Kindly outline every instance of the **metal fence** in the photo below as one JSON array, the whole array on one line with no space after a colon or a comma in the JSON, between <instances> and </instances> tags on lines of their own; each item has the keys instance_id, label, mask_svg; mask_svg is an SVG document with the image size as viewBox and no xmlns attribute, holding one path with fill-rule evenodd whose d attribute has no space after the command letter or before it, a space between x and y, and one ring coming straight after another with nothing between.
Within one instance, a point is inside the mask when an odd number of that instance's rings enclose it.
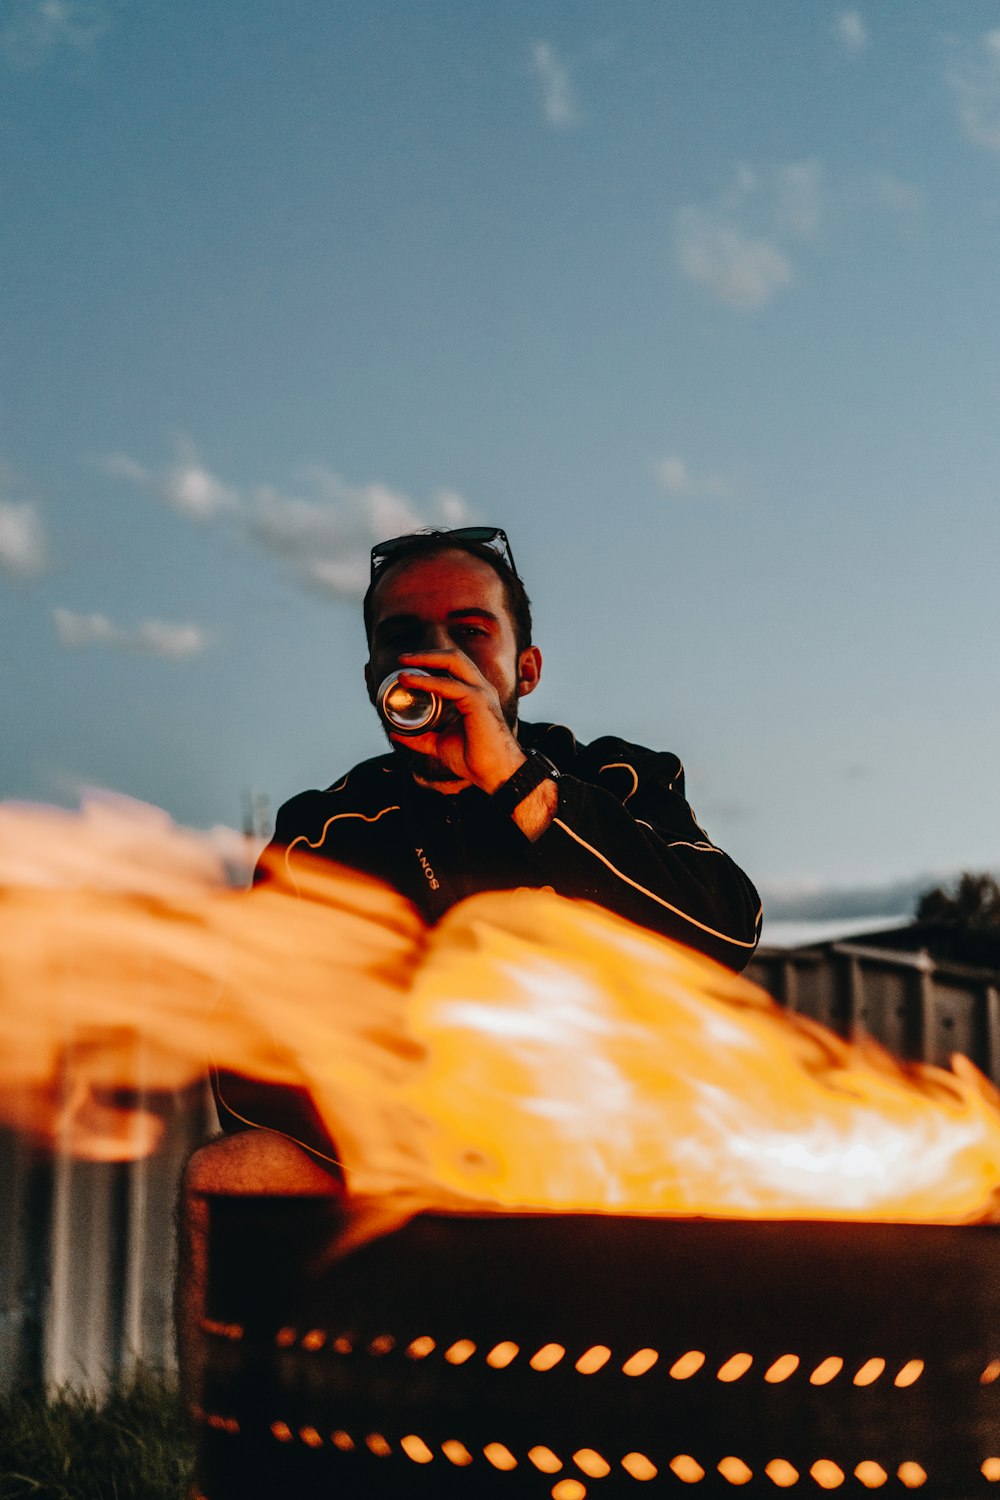
<instances>
[{"instance_id":1,"label":"metal fence","mask_svg":"<svg viewBox=\"0 0 1000 1500\"><path fill-rule=\"evenodd\" d=\"M138 1362L169 1370L174 1364L173 1307L176 1197L187 1155L216 1128L210 1092L200 1085L154 1102L166 1125L163 1143L152 1157L126 1164L84 1162L35 1150L11 1131L0 1131L0 1390L31 1383L102 1391L128 1374ZM935 962L926 956L845 943L814 951L764 949L755 956L747 975L783 1004L846 1034L864 1031L904 1057L946 1065L952 1052L963 1052L1000 1085L1000 973Z\"/></svg>"},{"instance_id":2,"label":"metal fence","mask_svg":"<svg viewBox=\"0 0 1000 1500\"><path fill-rule=\"evenodd\" d=\"M183 1091L136 1102L164 1118L164 1136L155 1154L128 1164L84 1161L38 1149L11 1130L0 1130L0 1390L37 1385L104 1391L140 1364L163 1370L174 1367L173 1298L178 1184L188 1155L218 1126L207 1081Z\"/></svg>"},{"instance_id":3,"label":"metal fence","mask_svg":"<svg viewBox=\"0 0 1000 1500\"><path fill-rule=\"evenodd\" d=\"M935 960L923 952L911 953L846 942L815 950L758 949L746 975L789 1009L815 1019L843 1036L869 1035L902 1058L946 1067L953 1052L968 1056L984 1074L1000 1085L1000 973Z\"/></svg>"}]
</instances>

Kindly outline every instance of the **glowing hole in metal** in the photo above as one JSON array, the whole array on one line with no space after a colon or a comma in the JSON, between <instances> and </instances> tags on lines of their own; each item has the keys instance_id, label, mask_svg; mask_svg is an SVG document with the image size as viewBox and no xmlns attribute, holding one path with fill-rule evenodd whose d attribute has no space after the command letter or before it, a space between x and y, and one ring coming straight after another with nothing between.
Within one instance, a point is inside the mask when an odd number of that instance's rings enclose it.
<instances>
[{"instance_id":1,"label":"glowing hole in metal","mask_svg":"<svg viewBox=\"0 0 1000 1500\"><path fill-rule=\"evenodd\" d=\"M622 1459L622 1466L632 1478L641 1481L653 1480L657 1475L658 1469L646 1455L636 1452L631 1452Z\"/></svg>"},{"instance_id":2,"label":"glowing hole in metal","mask_svg":"<svg viewBox=\"0 0 1000 1500\"><path fill-rule=\"evenodd\" d=\"M659 1359L659 1352L650 1348L643 1348L634 1353L624 1364L622 1368L624 1374L635 1377L643 1375L655 1366Z\"/></svg>"},{"instance_id":3,"label":"glowing hole in metal","mask_svg":"<svg viewBox=\"0 0 1000 1500\"><path fill-rule=\"evenodd\" d=\"M871 1489L882 1487L888 1480L887 1471L874 1461L867 1460L858 1464L854 1471L855 1476L864 1487Z\"/></svg>"},{"instance_id":4,"label":"glowing hole in metal","mask_svg":"<svg viewBox=\"0 0 1000 1500\"><path fill-rule=\"evenodd\" d=\"M322 1447L323 1440L316 1428L309 1426L305 1426L299 1429L299 1435L301 1440L307 1445L314 1448Z\"/></svg>"},{"instance_id":5,"label":"glowing hole in metal","mask_svg":"<svg viewBox=\"0 0 1000 1500\"><path fill-rule=\"evenodd\" d=\"M672 1378L679 1380L688 1379L699 1371L705 1363L705 1355L700 1351L689 1351L677 1359L670 1369L669 1373Z\"/></svg>"},{"instance_id":6,"label":"glowing hole in metal","mask_svg":"<svg viewBox=\"0 0 1000 1500\"><path fill-rule=\"evenodd\" d=\"M331 1441L334 1446L342 1452L351 1452L355 1451L355 1444L353 1440L347 1432L343 1430L334 1430L331 1434Z\"/></svg>"},{"instance_id":7,"label":"glowing hole in metal","mask_svg":"<svg viewBox=\"0 0 1000 1500\"><path fill-rule=\"evenodd\" d=\"M314 1351L323 1347L326 1342L327 1336L326 1331L319 1329L314 1329L307 1332L303 1337L301 1341L302 1348L310 1351Z\"/></svg>"},{"instance_id":8,"label":"glowing hole in metal","mask_svg":"<svg viewBox=\"0 0 1000 1500\"><path fill-rule=\"evenodd\" d=\"M800 1477L799 1473L789 1461L782 1459L773 1459L765 1467L765 1473L777 1487L789 1487L797 1482Z\"/></svg>"},{"instance_id":9,"label":"glowing hole in metal","mask_svg":"<svg viewBox=\"0 0 1000 1500\"><path fill-rule=\"evenodd\" d=\"M444 1359L454 1365L460 1365L468 1361L476 1351L476 1344L467 1338L456 1342L445 1351Z\"/></svg>"},{"instance_id":10,"label":"glowing hole in metal","mask_svg":"<svg viewBox=\"0 0 1000 1500\"><path fill-rule=\"evenodd\" d=\"M532 1357L529 1362L532 1368L537 1371L546 1371L552 1368L562 1360L566 1352L564 1347L553 1342L540 1348Z\"/></svg>"},{"instance_id":11,"label":"glowing hole in metal","mask_svg":"<svg viewBox=\"0 0 1000 1500\"><path fill-rule=\"evenodd\" d=\"M814 1370L809 1378L811 1384L821 1386L829 1383L841 1372L844 1362L841 1357L831 1356L821 1362Z\"/></svg>"},{"instance_id":12,"label":"glowing hole in metal","mask_svg":"<svg viewBox=\"0 0 1000 1500\"><path fill-rule=\"evenodd\" d=\"M897 1475L904 1486L911 1489L921 1487L927 1480L927 1474L918 1463L911 1461L906 1461L897 1468Z\"/></svg>"},{"instance_id":13,"label":"glowing hole in metal","mask_svg":"<svg viewBox=\"0 0 1000 1500\"><path fill-rule=\"evenodd\" d=\"M574 1479L565 1479L556 1483L553 1487L551 1493L553 1500L583 1500L587 1493L586 1486L582 1483Z\"/></svg>"},{"instance_id":14,"label":"glowing hole in metal","mask_svg":"<svg viewBox=\"0 0 1000 1500\"><path fill-rule=\"evenodd\" d=\"M683 1454L677 1456L671 1461L669 1466L677 1478L686 1483L694 1483L704 1479L705 1471L699 1463L690 1455Z\"/></svg>"},{"instance_id":15,"label":"glowing hole in metal","mask_svg":"<svg viewBox=\"0 0 1000 1500\"><path fill-rule=\"evenodd\" d=\"M366 1446L373 1455L380 1457L388 1457L391 1453L391 1448L387 1440L382 1434L376 1432L368 1435L365 1439Z\"/></svg>"},{"instance_id":16,"label":"glowing hole in metal","mask_svg":"<svg viewBox=\"0 0 1000 1500\"><path fill-rule=\"evenodd\" d=\"M492 1442L485 1446L483 1452L488 1461L496 1468L503 1471L510 1471L517 1467L517 1460L511 1452L502 1443Z\"/></svg>"},{"instance_id":17,"label":"glowing hole in metal","mask_svg":"<svg viewBox=\"0 0 1000 1500\"><path fill-rule=\"evenodd\" d=\"M428 1336L421 1336L411 1341L406 1350L407 1357L415 1360L424 1358L433 1352L436 1347L436 1341Z\"/></svg>"},{"instance_id":18,"label":"glowing hole in metal","mask_svg":"<svg viewBox=\"0 0 1000 1500\"><path fill-rule=\"evenodd\" d=\"M580 1449L575 1452L573 1456L575 1462L582 1472L593 1478L603 1478L610 1472L610 1464L594 1449Z\"/></svg>"},{"instance_id":19,"label":"glowing hole in metal","mask_svg":"<svg viewBox=\"0 0 1000 1500\"><path fill-rule=\"evenodd\" d=\"M1000 1481L1000 1457L995 1456L986 1458L981 1466L981 1472L986 1479L991 1482L996 1482Z\"/></svg>"},{"instance_id":20,"label":"glowing hole in metal","mask_svg":"<svg viewBox=\"0 0 1000 1500\"><path fill-rule=\"evenodd\" d=\"M288 1425L280 1420L271 1424L270 1429L274 1437L279 1441L287 1443L293 1441L294 1435Z\"/></svg>"},{"instance_id":21,"label":"glowing hole in metal","mask_svg":"<svg viewBox=\"0 0 1000 1500\"><path fill-rule=\"evenodd\" d=\"M995 1383L1000 1377L1000 1360L993 1360L987 1366L980 1377L980 1382L983 1386Z\"/></svg>"},{"instance_id":22,"label":"glowing hole in metal","mask_svg":"<svg viewBox=\"0 0 1000 1500\"><path fill-rule=\"evenodd\" d=\"M852 1382L857 1386L863 1387L874 1383L884 1372L887 1362L881 1358L871 1358L857 1371Z\"/></svg>"},{"instance_id":23,"label":"glowing hole in metal","mask_svg":"<svg viewBox=\"0 0 1000 1500\"><path fill-rule=\"evenodd\" d=\"M749 1370L753 1363L753 1356L747 1353L739 1353L733 1356L722 1365L717 1373L717 1377L721 1382L730 1383L739 1379Z\"/></svg>"},{"instance_id":24,"label":"glowing hole in metal","mask_svg":"<svg viewBox=\"0 0 1000 1500\"><path fill-rule=\"evenodd\" d=\"M820 1488L831 1489L839 1487L844 1483L845 1473L831 1460L822 1459L813 1464L809 1472Z\"/></svg>"},{"instance_id":25,"label":"glowing hole in metal","mask_svg":"<svg viewBox=\"0 0 1000 1500\"><path fill-rule=\"evenodd\" d=\"M377 1337L370 1342L369 1346L369 1353L374 1356L378 1357L388 1353L395 1347L395 1339L392 1335L384 1334Z\"/></svg>"},{"instance_id":26,"label":"glowing hole in metal","mask_svg":"<svg viewBox=\"0 0 1000 1500\"><path fill-rule=\"evenodd\" d=\"M276 1332L275 1339L275 1346L282 1348L291 1347L296 1341L297 1337L297 1333L295 1329L291 1327L283 1327Z\"/></svg>"},{"instance_id":27,"label":"glowing hole in metal","mask_svg":"<svg viewBox=\"0 0 1000 1500\"><path fill-rule=\"evenodd\" d=\"M734 1485L742 1485L748 1483L753 1477L752 1471L744 1461L734 1456L726 1456L717 1465L718 1471L727 1482Z\"/></svg>"},{"instance_id":28,"label":"glowing hole in metal","mask_svg":"<svg viewBox=\"0 0 1000 1500\"><path fill-rule=\"evenodd\" d=\"M421 1464L425 1464L433 1461L434 1456L432 1451L422 1439L414 1434L410 1434L401 1438L401 1446L403 1450L412 1461Z\"/></svg>"},{"instance_id":29,"label":"glowing hole in metal","mask_svg":"<svg viewBox=\"0 0 1000 1500\"><path fill-rule=\"evenodd\" d=\"M598 1345L592 1347L584 1352L576 1362L575 1367L580 1374L589 1374L594 1373L603 1367L610 1360L611 1352L607 1346Z\"/></svg>"},{"instance_id":30,"label":"glowing hole in metal","mask_svg":"<svg viewBox=\"0 0 1000 1500\"><path fill-rule=\"evenodd\" d=\"M343 1355L348 1355L352 1353L354 1347L352 1342L348 1337L341 1335L334 1340L331 1346L336 1353Z\"/></svg>"},{"instance_id":31,"label":"glowing hole in metal","mask_svg":"<svg viewBox=\"0 0 1000 1500\"><path fill-rule=\"evenodd\" d=\"M486 1359L487 1364L496 1369L500 1369L508 1367L519 1353L519 1347L516 1343L505 1341L498 1344L487 1354Z\"/></svg>"},{"instance_id":32,"label":"glowing hole in metal","mask_svg":"<svg viewBox=\"0 0 1000 1500\"><path fill-rule=\"evenodd\" d=\"M781 1356L769 1367L764 1376L765 1381L769 1383L780 1383L788 1379L798 1368L800 1364L800 1357L791 1353Z\"/></svg>"},{"instance_id":33,"label":"glowing hole in metal","mask_svg":"<svg viewBox=\"0 0 1000 1500\"><path fill-rule=\"evenodd\" d=\"M464 1445L457 1440L449 1439L442 1442L442 1451L452 1464L462 1467L472 1464L473 1460L472 1455Z\"/></svg>"},{"instance_id":34,"label":"glowing hole in metal","mask_svg":"<svg viewBox=\"0 0 1000 1500\"><path fill-rule=\"evenodd\" d=\"M925 1368L924 1361L915 1358L903 1366L894 1378L894 1384L898 1387L903 1388L913 1385L921 1376Z\"/></svg>"},{"instance_id":35,"label":"glowing hole in metal","mask_svg":"<svg viewBox=\"0 0 1000 1500\"><path fill-rule=\"evenodd\" d=\"M244 1328L239 1324L223 1322L205 1318L201 1322L202 1330L209 1334L235 1341L241 1340L244 1335Z\"/></svg>"},{"instance_id":36,"label":"glowing hole in metal","mask_svg":"<svg viewBox=\"0 0 1000 1500\"><path fill-rule=\"evenodd\" d=\"M528 1458L540 1472L551 1474L559 1472L563 1466L562 1462L552 1450L539 1444L528 1451Z\"/></svg>"}]
</instances>

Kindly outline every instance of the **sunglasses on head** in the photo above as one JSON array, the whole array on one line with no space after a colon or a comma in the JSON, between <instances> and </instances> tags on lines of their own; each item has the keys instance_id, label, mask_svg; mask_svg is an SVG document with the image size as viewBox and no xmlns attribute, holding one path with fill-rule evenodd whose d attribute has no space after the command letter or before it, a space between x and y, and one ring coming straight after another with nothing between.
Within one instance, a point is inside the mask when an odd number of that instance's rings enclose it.
<instances>
[{"instance_id":1,"label":"sunglasses on head","mask_svg":"<svg viewBox=\"0 0 1000 1500\"><path fill-rule=\"evenodd\" d=\"M457 542L474 542L488 547L498 555L515 578L518 576L507 535L502 528L483 526L467 526L453 529L435 534L434 540L445 544L450 540ZM398 554L407 551L414 540L421 533L410 533L375 544L371 552L371 579L375 579L381 569Z\"/></svg>"}]
</instances>

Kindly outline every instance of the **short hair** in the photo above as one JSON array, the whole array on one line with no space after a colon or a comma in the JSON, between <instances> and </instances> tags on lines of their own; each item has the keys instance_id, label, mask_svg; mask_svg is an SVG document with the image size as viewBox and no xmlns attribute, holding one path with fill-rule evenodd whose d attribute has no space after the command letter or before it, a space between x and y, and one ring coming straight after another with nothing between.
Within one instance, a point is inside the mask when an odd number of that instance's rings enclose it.
<instances>
[{"instance_id":1,"label":"short hair","mask_svg":"<svg viewBox=\"0 0 1000 1500\"><path fill-rule=\"evenodd\" d=\"M513 624L518 655L532 645L532 622L530 601L523 582L499 553L486 543L456 537L445 528L429 528L423 531L413 533L395 547L391 555L372 578L364 598L363 611L367 642L371 649L374 610L373 606L374 590L388 571L403 562L434 555L449 550L462 551L489 564L503 584L506 603Z\"/></svg>"}]
</instances>

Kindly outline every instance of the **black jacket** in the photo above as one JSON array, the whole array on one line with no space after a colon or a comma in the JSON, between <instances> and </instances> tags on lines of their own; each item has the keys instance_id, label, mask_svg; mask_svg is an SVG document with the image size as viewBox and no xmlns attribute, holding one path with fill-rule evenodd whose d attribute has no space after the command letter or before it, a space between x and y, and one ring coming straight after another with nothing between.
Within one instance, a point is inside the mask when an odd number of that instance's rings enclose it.
<instances>
[{"instance_id":1,"label":"black jacket","mask_svg":"<svg viewBox=\"0 0 1000 1500\"><path fill-rule=\"evenodd\" d=\"M699 950L736 971L750 960L759 938L762 908L755 888L734 862L708 839L684 797L684 774L679 758L607 736L581 746L566 726L521 724L518 733L523 747L540 749L559 769L557 810L551 826L533 843L475 787L447 795L417 786L391 753L363 762L325 790L304 791L280 807L270 850L284 851L284 865L293 880L297 854L319 855L386 881L414 902L429 923L455 902L480 891L546 886L563 895L593 901L637 924ZM290 1107L292 1091L254 1088L250 1105L234 1079L224 1077L216 1096L224 1129L240 1129L248 1123L271 1124L314 1148L315 1129L281 1120L260 1105L267 1095L282 1096Z\"/></svg>"}]
</instances>

